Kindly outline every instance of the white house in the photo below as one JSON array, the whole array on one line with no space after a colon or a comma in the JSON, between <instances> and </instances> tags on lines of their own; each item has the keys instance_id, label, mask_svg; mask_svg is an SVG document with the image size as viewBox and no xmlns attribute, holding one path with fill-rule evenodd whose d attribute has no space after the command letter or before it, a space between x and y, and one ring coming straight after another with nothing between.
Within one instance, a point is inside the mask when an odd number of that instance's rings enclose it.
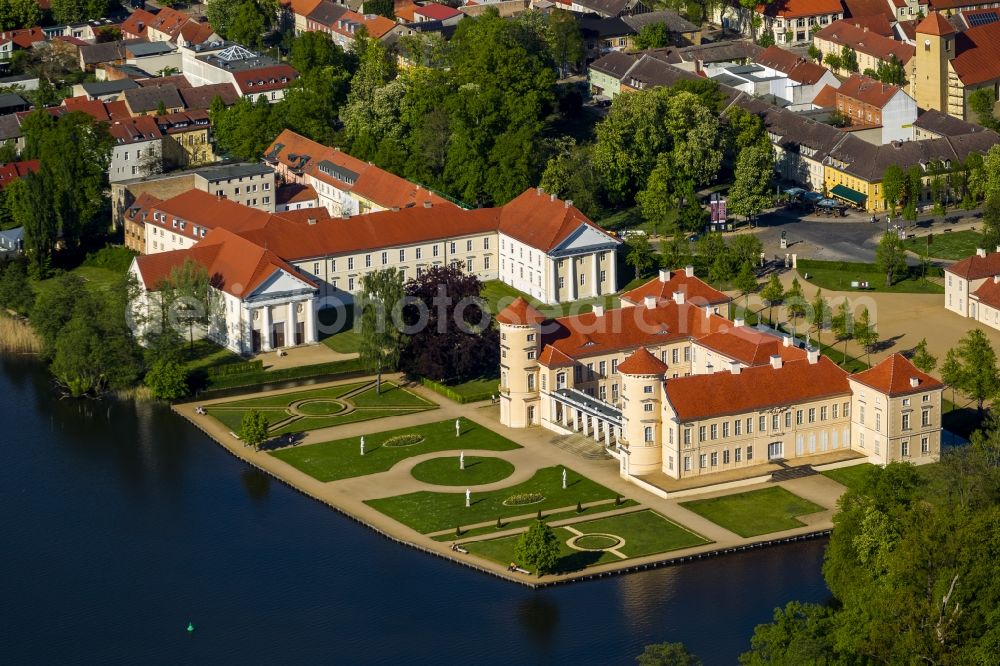
<instances>
[{"instance_id":1,"label":"white house","mask_svg":"<svg viewBox=\"0 0 1000 666\"><path fill-rule=\"evenodd\" d=\"M268 55L255 53L237 44L219 41L213 41L202 44L181 46L182 73L193 86L228 83L234 86L242 96L253 101L265 99L273 103L284 98L285 90L299 76L297 71L286 63L281 63Z\"/></svg>"},{"instance_id":2,"label":"white house","mask_svg":"<svg viewBox=\"0 0 1000 666\"><path fill-rule=\"evenodd\" d=\"M163 165L163 136L153 116L140 116L139 117L116 120L109 126L109 132L115 141L109 167L109 182L113 183L162 172Z\"/></svg>"},{"instance_id":3,"label":"white house","mask_svg":"<svg viewBox=\"0 0 1000 666\"><path fill-rule=\"evenodd\" d=\"M1000 329L1000 247L996 247L996 252L987 253L986 249L977 249L976 254L945 268L945 307L950 311L996 329Z\"/></svg>"}]
</instances>

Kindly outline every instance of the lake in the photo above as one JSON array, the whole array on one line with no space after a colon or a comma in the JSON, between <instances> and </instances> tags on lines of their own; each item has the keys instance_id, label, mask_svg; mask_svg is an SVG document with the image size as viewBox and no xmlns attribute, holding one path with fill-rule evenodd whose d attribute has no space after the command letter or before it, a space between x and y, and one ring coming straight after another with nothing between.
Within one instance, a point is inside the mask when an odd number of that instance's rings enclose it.
<instances>
[{"instance_id":1,"label":"lake","mask_svg":"<svg viewBox=\"0 0 1000 666\"><path fill-rule=\"evenodd\" d=\"M682 641L708 664L731 664L748 645L754 625L770 619L774 608L790 600L823 601L828 594L820 572L825 539L535 591L489 577L395 544L243 464L163 405L59 400L42 365L29 360L0 358L0 483L4 499L4 539L0 554L5 596L0 614L0 651L6 663L133 663L538 664L631 664L647 642Z\"/></svg>"}]
</instances>

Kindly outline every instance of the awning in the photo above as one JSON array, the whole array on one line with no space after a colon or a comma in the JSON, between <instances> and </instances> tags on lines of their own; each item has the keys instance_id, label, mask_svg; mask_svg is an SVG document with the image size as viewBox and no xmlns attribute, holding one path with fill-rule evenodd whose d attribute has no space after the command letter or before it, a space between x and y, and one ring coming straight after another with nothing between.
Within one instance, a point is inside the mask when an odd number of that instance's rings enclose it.
<instances>
[{"instance_id":1,"label":"awning","mask_svg":"<svg viewBox=\"0 0 1000 666\"><path fill-rule=\"evenodd\" d=\"M867 195L864 194L842 185L835 185L829 193L833 196L859 206L863 206L867 199Z\"/></svg>"}]
</instances>

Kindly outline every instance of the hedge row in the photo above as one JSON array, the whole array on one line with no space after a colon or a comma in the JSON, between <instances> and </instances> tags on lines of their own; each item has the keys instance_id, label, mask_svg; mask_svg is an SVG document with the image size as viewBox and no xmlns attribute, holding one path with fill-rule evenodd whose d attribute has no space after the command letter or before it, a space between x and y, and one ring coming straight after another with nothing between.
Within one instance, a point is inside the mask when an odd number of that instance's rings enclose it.
<instances>
[{"instance_id":1,"label":"hedge row","mask_svg":"<svg viewBox=\"0 0 1000 666\"><path fill-rule=\"evenodd\" d=\"M489 399L495 395L497 391L486 391L465 395L460 394L449 387L436 381L426 378L421 378L421 384L426 387L447 398L459 404L465 404L473 402L477 402Z\"/></svg>"},{"instance_id":2,"label":"hedge row","mask_svg":"<svg viewBox=\"0 0 1000 666\"><path fill-rule=\"evenodd\" d=\"M262 360L249 361L233 363L209 367L206 374L210 377L217 377L248 374L262 372L264 368Z\"/></svg>"},{"instance_id":3,"label":"hedge row","mask_svg":"<svg viewBox=\"0 0 1000 666\"><path fill-rule=\"evenodd\" d=\"M809 269L816 270L823 270L843 272L881 272L875 263L841 261L827 261L807 259L797 259L797 269L806 273ZM943 277L943 267L930 265L926 268L928 277ZM919 266L910 266L909 274L918 276L923 274L923 268Z\"/></svg>"},{"instance_id":4,"label":"hedge row","mask_svg":"<svg viewBox=\"0 0 1000 666\"><path fill-rule=\"evenodd\" d=\"M271 371L260 371L243 374L209 377L206 388L212 390L216 389L233 388L280 382L292 380L328 376L332 379L338 376L348 376L357 375L365 371L360 359L354 358L332 362L288 368Z\"/></svg>"}]
</instances>

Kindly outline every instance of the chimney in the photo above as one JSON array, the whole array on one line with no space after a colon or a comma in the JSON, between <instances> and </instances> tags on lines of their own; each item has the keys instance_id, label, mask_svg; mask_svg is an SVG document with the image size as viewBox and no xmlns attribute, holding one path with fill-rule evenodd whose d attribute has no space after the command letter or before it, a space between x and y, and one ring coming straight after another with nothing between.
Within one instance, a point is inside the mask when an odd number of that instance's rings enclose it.
<instances>
[{"instance_id":1,"label":"chimney","mask_svg":"<svg viewBox=\"0 0 1000 666\"><path fill-rule=\"evenodd\" d=\"M564 201L564 207L568 209L569 208L573 206L573 201L569 199L568 199Z\"/></svg>"},{"instance_id":2,"label":"chimney","mask_svg":"<svg viewBox=\"0 0 1000 666\"><path fill-rule=\"evenodd\" d=\"M657 300L655 296L644 296L644 307L651 309L656 307L656 302Z\"/></svg>"},{"instance_id":3,"label":"chimney","mask_svg":"<svg viewBox=\"0 0 1000 666\"><path fill-rule=\"evenodd\" d=\"M350 218L350 214L348 210L343 210L341 215L342 219L346 220Z\"/></svg>"},{"instance_id":4,"label":"chimney","mask_svg":"<svg viewBox=\"0 0 1000 666\"><path fill-rule=\"evenodd\" d=\"M398 206L394 206L390 208L392 212L399 212L400 208Z\"/></svg>"},{"instance_id":5,"label":"chimney","mask_svg":"<svg viewBox=\"0 0 1000 666\"><path fill-rule=\"evenodd\" d=\"M688 278L694 277L694 267L690 265L684 267L686 277L690 277Z\"/></svg>"},{"instance_id":6,"label":"chimney","mask_svg":"<svg viewBox=\"0 0 1000 666\"><path fill-rule=\"evenodd\" d=\"M735 375L739 375L741 372L741 366L739 362L735 361L731 361L730 366L730 370L731 374Z\"/></svg>"},{"instance_id":7,"label":"chimney","mask_svg":"<svg viewBox=\"0 0 1000 666\"><path fill-rule=\"evenodd\" d=\"M746 326L745 325L745 321L741 318L737 318L733 320L734 327L738 328Z\"/></svg>"},{"instance_id":8,"label":"chimney","mask_svg":"<svg viewBox=\"0 0 1000 666\"><path fill-rule=\"evenodd\" d=\"M996 252L1000 253L1000 246L999 244L996 248Z\"/></svg>"},{"instance_id":9,"label":"chimney","mask_svg":"<svg viewBox=\"0 0 1000 666\"><path fill-rule=\"evenodd\" d=\"M809 364L814 364L818 363L820 353L818 349L808 349L807 352L807 357Z\"/></svg>"},{"instance_id":10,"label":"chimney","mask_svg":"<svg viewBox=\"0 0 1000 666\"><path fill-rule=\"evenodd\" d=\"M713 311L711 307L707 306L704 309L705 314L705 318L708 319L712 317Z\"/></svg>"},{"instance_id":11,"label":"chimney","mask_svg":"<svg viewBox=\"0 0 1000 666\"><path fill-rule=\"evenodd\" d=\"M428 200L429 201L424 201L423 204L424 208L432 208L432 202Z\"/></svg>"},{"instance_id":12,"label":"chimney","mask_svg":"<svg viewBox=\"0 0 1000 666\"><path fill-rule=\"evenodd\" d=\"M977 248L976 253L977 257L984 258L986 257L986 253L985 249L981 248Z\"/></svg>"},{"instance_id":13,"label":"chimney","mask_svg":"<svg viewBox=\"0 0 1000 666\"><path fill-rule=\"evenodd\" d=\"M604 309L603 305L593 305L592 310L593 314L597 317L602 317L604 314Z\"/></svg>"},{"instance_id":14,"label":"chimney","mask_svg":"<svg viewBox=\"0 0 1000 666\"><path fill-rule=\"evenodd\" d=\"M674 301L678 306L684 304L685 300L685 295L683 291L675 291L672 296Z\"/></svg>"},{"instance_id":15,"label":"chimney","mask_svg":"<svg viewBox=\"0 0 1000 666\"><path fill-rule=\"evenodd\" d=\"M913 389L918 387L920 382L918 377L911 377L910 380L910 385Z\"/></svg>"},{"instance_id":16,"label":"chimney","mask_svg":"<svg viewBox=\"0 0 1000 666\"><path fill-rule=\"evenodd\" d=\"M670 269L659 269L659 281L664 283L669 281L670 277Z\"/></svg>"},{"instance_id":17,"label":"chimney","mask_svg":"<svg viewBox=\"0 0 1000 666\"><path fill-rule=\"evenodd\" d=\"M779 355L770 355L770 362L773 369L781 369L782 365L782 357Z\"/></svg>"},{"instance_id":18,"label":"chimney","mask_svg":"<svg viewBox=\"0 0 1000 666\"><path fill-rule=\"evenodd\" d=\"M994 275L993 280L995 284L1000 283L1000 275Z\"/></svg>"},{"instance_id":19,"label":"chimney","mask_svg":"<svg viewBox=\"0 0 1000 666\"><path fill-rule=\"evenodd\" d=\"M317 222L317 218L311 217L307 219L307 224L310 225L315 225Z\"/></svg>"},{"instance_id":20,"label":"chimney","mask_svg":"<svg viewBox=\"0 0 1000 666\"><path fill-rule=\"evenodd\" d=\"M536 190L536 196L539 196L545 193L543 188L541 187L537 187Z\"/></svg>"},{"instance_id":21,"label":"chimney","mask_svg":"<svg viewBox=\"0 0 1000 666\"><path fill-rule=\"evenodd\" d=\"M550 202L552 202L556 201L557 198L555 193L551 193L550 196Z\"/></svg>"},{"instance_id":22,"label":"chimney","mask_svg":"<svg viewBox=\"0 0 1000 666\"><path fill-rule=\"evenodd\" d=\"M783 346L786 347L791 347L792 345L792 337L790 336L785 335L784 337L783 335Z\"/></svg>"}]
</instances>

